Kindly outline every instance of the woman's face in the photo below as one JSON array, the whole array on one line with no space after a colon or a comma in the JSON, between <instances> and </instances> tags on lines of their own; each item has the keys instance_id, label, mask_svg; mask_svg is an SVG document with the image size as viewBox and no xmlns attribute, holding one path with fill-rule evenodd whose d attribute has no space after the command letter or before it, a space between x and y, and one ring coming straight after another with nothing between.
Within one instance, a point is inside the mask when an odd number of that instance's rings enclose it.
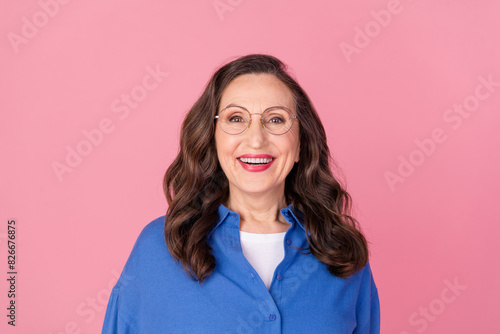
<instances>
[{"instance_id":1,"label":"woman's face","mask_svg":"<svg viewBox=\"0 0 500 334\"><path fill-rule=\"evenodd\" d=\"M281 135L273 135L261 126L260 115L251 115L252 120L251 126L242 133L235 135L226 134L217 123L215 134L216 147L219 162L229 182L231 196L237 192L243 195L283 196L285 179L295 163L299 161L300 144L299 139L299 124L295 120L290 131ZM224 89L218 113L228 105L237 105L245 108L251 113L261 113L268 108L278 106L286 107L296 115L292 94L288 87L273 75L265 74L244 74L235 79ZM265 160L248 160L253 158ZM260 162L261 164L252 164L252 162Z\"/></svg>"}]
</instances>

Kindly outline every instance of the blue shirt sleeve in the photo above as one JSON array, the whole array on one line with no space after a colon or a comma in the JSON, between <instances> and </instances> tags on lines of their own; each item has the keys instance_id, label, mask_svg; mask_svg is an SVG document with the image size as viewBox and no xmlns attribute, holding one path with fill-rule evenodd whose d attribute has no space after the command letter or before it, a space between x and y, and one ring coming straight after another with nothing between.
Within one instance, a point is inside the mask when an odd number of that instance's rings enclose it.
<instances>
[{"instance_id":1,"label":"blue shirt sleeve","mask_svg":"<svg viewBox=\"0 0 500 334\"><path fill-rule=\"evenodd\" d=\"M119 286L115 285L110 296L107 307L104 321L102 329L102 334L127 334L138 333L131 321L127 319L126 315L120 312L120 303Z\"/></svg>"},{"instance_id":2,"label":"blue shirt sleeve","mask_svg":"<svg viewBox=\"0 0 500 334\"><path fill-rule=\"evenodd\" d=\"M368 263L360 274L363 275L361 282L356 309L356 315L358 324L353 334L380 334L380 306L377 288L375 284L369 263Z\"/></svg>"}]
</instances>

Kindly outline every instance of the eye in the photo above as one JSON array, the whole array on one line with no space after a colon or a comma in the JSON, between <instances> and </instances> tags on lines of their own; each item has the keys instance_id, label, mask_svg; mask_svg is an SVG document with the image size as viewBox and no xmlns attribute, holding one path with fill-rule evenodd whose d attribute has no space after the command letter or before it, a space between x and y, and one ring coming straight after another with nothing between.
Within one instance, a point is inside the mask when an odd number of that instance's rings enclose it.
<instances>
[{"instance_id":1,"label":"eye","mask_svg":"<svg viewBox=\"0 0 500 334\"><path fill-rule=\"evenodd\" d=\"M270 125L271 126L282 126L290 121L290 117L289 112L285 110L278 107L273 107L275 108L269 108L264 114L264 119L265 123Z\"/></svg>"},{"instance_id":2,"label":"eye","mask_svg":"<svg viewBox=\"0 0 500 334\"><path fill-rule=\"evenodd\" d=\"M271 118L268 121L268 123L276 124L280 124L285 122L285 120L281 117L275 116Z\"/></svg>"},{"instance_id":3,"label":"eye","mask_svg":"<svg viewBox=\"0 0 500 334\"><path fill-rule=\"evenodd\" d=\"M236 115L234 115L229 117L228 121L232 123L245 122L245 121L242 116Z\"/></svg>"}]
</instances>

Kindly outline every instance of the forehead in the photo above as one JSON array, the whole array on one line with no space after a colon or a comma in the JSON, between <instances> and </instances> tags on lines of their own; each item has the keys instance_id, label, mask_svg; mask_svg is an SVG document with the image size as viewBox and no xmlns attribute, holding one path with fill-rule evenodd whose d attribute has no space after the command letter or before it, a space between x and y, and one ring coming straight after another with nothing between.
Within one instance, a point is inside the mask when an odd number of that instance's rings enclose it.
<instances>
[{"instance_id":1,"label":"forehead","mask_svg":"<svg viewBox=\"0 0 500 334\"><path fill-rule=\"evenodd\" d=\"M293 94L287 86L275 76L270 74L247 74L236 77L224 90L221 97L221 101L219 110L230 104L236 104L248 108L260 108L265 109L272 106L284 106L294 111L293 98Z\"/></svg>"}]
</instances>

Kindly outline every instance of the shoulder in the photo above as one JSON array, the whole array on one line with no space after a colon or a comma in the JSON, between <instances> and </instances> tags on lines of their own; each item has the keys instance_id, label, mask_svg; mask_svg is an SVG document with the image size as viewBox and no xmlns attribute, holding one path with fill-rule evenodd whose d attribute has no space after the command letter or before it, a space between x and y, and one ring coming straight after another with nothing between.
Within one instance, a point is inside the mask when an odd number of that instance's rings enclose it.
<instances>
[{"instance_id":1,"label":"shoulder","mask_svg":"<svg viewBox=\"0 0 500 334\"><path fill-rule=\"evenodd\" d=\"M358 272L357 272L352 276L357 276L362 279L370 279L374 276L373 275L371 268L370 262L368 261L365 266L361 268Z\"/></svg>"},{"instance_id":2,"label":"shoulder","mask_svg":"<svg viewBox=\"0 0 500 334\"><path fill-rule=\"evenodd\" d=\"M356 291L357 301L356 303L358 311L363 310L366 312L373 312L379 309L379 302L378 291L369 262L362 268L362 269L353 275L346 279L348 280L352 280L352 282L356 287Z\"/></svg>"},{"instance_id":3,"label":"shoulder","mask_svg":"<svg viewBox=\"0 0 500 334\"><path fill-rule=\"evenodd\" d=\"M371 269L370 262L367 262L365 266L363 267L358 271L346 279L349 280L356 281L360 285L361 285L370 290L376 289L372 271Z\"/></svg>"},{"instance_id":4,"label":"shoulder","mask_svg":"<svg viewBox=\"0 0 500 334\"><path fill-rule=\"evenodd\" d=\"M165 216L162 216L155 219L149 223L143 228L136 241L134 248L139 247L141 248L146 247L158 246L160 244L165 244L164 234L164 230Z\"/></svg>"},{"instance_id":5,"label":"shoulder","mask_svg":"<svg viewBox=\"0 0 500 334\"><path fill-rule=\"evenodd\" d=\"M162 268L165 270L170 266L169 254L164 239L163 229L165 216L162 216L148 223L142 230L136 240L120 276L116 284L113 288L109 299L103 329L103 333L116 333L117 328L128 328L138 330L136 327L137 321L142 315L137 316L140 309L141 302L141 298L155 293L148 291L146 283L152 280L156 282L160 281L159 276L164 274L157 269Z\"/></svg>"},{"instance_id":6,"label":"shoulder","mask_svg":"<svg viewBox=\"0 0 500 334\"><path fill-rule=\"evenodd\" d=\"M153 274L158 266L164 266L172 262L173 262L165 242L164 231L164 224L165 216L161 216L147 224L142 230L136 240L125 265L118 283L121 283L129 278L145 278Z\"/></svg>"},{"instance_id":7,"label":"shoulder","mask_svg":"<svg viewBox=\"0 0 500 334\"><path fill-rule=\"evenodd\" d=\"M161 216L152 221L145 226L140 233L136 240L131 253L131 256L150 256L156 253L163 253L163 251L168 251L165 241L164 232L164 226L165 216Z\"/></svg>"}]
</instances>

